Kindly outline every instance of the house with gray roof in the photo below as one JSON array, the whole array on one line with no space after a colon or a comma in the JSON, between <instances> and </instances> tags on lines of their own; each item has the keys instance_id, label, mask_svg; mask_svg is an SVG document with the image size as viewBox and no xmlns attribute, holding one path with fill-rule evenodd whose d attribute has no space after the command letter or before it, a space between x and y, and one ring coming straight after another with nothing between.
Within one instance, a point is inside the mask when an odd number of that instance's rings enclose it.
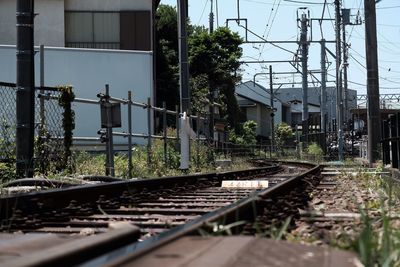
<instances>
[{"instance_id":1,"label":"house with gray roof","mask_svg":"<svg viewBox=\"0 0 400 267\"><path fill-rule=\"evenodd\" d=\"M270 138L271 134L271 130L272 116L274 119L274 126L281 122L285 122L290 123L290 105L282 102L274 98L273 107L271 107L270 93L266 88L257 83L253 83L252 80L236 85L235 91L236 97L243 116L242 121L251 120L255 121L258 125L257 130L257 134L262 137Z\"/></svg>"}]
</instances>

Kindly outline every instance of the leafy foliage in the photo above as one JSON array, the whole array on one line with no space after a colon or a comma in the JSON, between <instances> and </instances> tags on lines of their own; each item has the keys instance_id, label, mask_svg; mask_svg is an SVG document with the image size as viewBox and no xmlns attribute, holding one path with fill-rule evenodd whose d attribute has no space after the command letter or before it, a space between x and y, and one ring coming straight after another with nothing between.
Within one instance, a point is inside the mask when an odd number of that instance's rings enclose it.
<instances>
[{"instance_id":1,"label":"leafy foliage","mask_svg":"<svg viewBox=\"0 0 400 267\"><path fill-rule=\"evenodd\" d=\"M16 177L16 172L15 165L12 163L4 163L0 162L0 181L3 182L4 182L15 179Z\"/></svg>"},{"instance_id":2,"label":"leafy foliage","mask_svg":"<svg viewBox=\"0 0 400 267\"><path fill-rule=\"evenodd\" d=\"M200 76L208 78L208 92L215 90L220 92L218 102L222 104L221 112L222 116L227 119L231 126L237 127L237 119L239 111L236 99L234 95L235 84L242 79L238 74L240 65L239 60L242 54L242 50L240 46L242 40L237 33L233 33L227 28L219 28L212 33L208 33L205 28L196 28L189 40L189 50L190 70L192 77L196 77ZM193 87L191 91L195 92L199 90L204 90L205 86L204 83L199 87Z\"/></svg>"},{"instance_id":3,"label":"leafy foliage","mask_svg":"<svg viewBox=\"0 0 400 267\"><path fill-rule=\"evenodd\" d=\"M321 160L324 153L322 149L318 144L313 142L313 143L310 144L307 149L308 154L312 155L313 156L315 160L319 161Z\"/></svg>"},{"instance_id":4,"label":"leafy foliage","mask_svg":"<svg viewBox=\"0 0 400 267\"><path fill-rule=\"evenodd\" d=\"M294 134L292 128L287 124L283 122L281 123L279 123L275 129L275 141L277 146L281 146L285 145L288 140L294 136Z\"/></svg>"},{"instance_id":5,"label":"leafy foliage","mask_svg":"<svg viewBox=\"0 0 400 267\"><path fill-rule=\"evenodd\" d=\"M252 145L256 144L257 140L256 139L256 135L257 123L254 121L250 120L245 122L242 126L239 131L239 134L237 134L232 129L229 133L229 141L230 141L236 144L248 145Z\"/></svg>"},{"instance_id":6,"label":"leafy foliage","mask_svg":"<svg viewBox=\"0 0 400 267\"><path fill-rule=\"evenodd\" d=\"M191 105L192 113L195 114L199 114L204 115L208 113L210 111L205 109L207 107L206 102L208 105L209 101L208 97L209 93L209 84L207 75L203 74L190 78L190 87L192 88L192 92L191 99L192 97Z\"/></svg>"},{"instance_id":7,"label":"leafy foliage","mask_svg":"<svg viewBox=\"0 0 400 267\"><path fill-rule=\"evenodd\" d=\"M284 156L285 154L284 150L284 146L290 138L292 138L294 135L292 128L287 124L284 122L280 122L275 129L274 136L275 134L275 144L277 148L277 153L282 155L279 156Z\"/></svg>"},{"instance_id":8,"label":"leafy foliage","mask_svg":"<svg viewBox=\"0 0 400 267\"><path fill-rule=\"evenodd\" d=\"M190 21L188 27L189 40L188 44L189 52L190 73L191 75L190 82L192 105L191 113L195 114L201 111L207 101L212 90L219 91L219 99L215 100L222 104L221 114L233 127L237 126L237 116L239 111L234 92L235 84L242 79L238 74L240 65L239 60L242 54L242 50L240 47L242 40L238 34L232 32L227 28L219 28L210 34L204 27L190 25ZM175 105L179 104L179 70L177 18L177 13L175 8L167 5L160 5L157 10L156 37L157 48L156 49L156 75L157 105L161 107L162 101L166 101L167 109L175 109Z\"/></svg>"},{"instance_id":9,"label":"leafy foliage","mask_svg":"<svg viewBox=\"0 0 400 267\"><path fill-rule=\"evenodd\" d=\"M162 106L162 101L165 101L168 109L174 110L179 101L179 88L178 73L179 69L178 64L178 44L177 17L177 13L175 8L171 6L160 4L157 10L157 15L158 19L156 23L156 74L157 106Z\"/></svg>"},{"instance_id":10,"label":"leafy foliage","mask_svg":"<svg viewBox=\"0 0 400 267\"><path fill-rule=\"evenodd\" d=\"M75 95L73 92L72 86L63 86L59 87L61 94L59 98L59 105L63 107L64 109L62 123L63 121L64 135L64 156L63 154L64 167L68 166L68 162L71 156L71 148L73 141L73 131L75 128L75 112L72 110L71 105L72 101L75 99Z\"/></svg>"}]
</instances>

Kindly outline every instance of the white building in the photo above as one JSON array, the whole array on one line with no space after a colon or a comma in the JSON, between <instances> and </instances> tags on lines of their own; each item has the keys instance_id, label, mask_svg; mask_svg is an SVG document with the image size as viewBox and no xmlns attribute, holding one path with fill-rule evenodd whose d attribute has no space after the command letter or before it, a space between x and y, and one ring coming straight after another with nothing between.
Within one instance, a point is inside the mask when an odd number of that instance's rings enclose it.
<instances>
[{"instance_id":1,"label":"white building","mask_svg":"<svg viewBox=\"0 0 400 267\"><path fill-rule=\"evenodd\" d=\"M100 48L111 49L138 50L143 50L148 51L152 50L152 40L153 24L156 8L159 2L155 0L35 0L35 28L34 32L35 38L35 45L40 45L60 47ZM16 45L16 0L0 0L0 44L11 45Z\"/></svg>"},{"instance_id":2,"label":"white building","mask_svg":"<svg viewBox=\"0 0 400 267\"><path fill-rule=\"evenodd\" d=\"M153 23L158 0L35 0L35 30L35 45L44 45L44 86L73 85L76 98L96 99L96 95L104 90L105 84L110 84L110 93L113 97L126 98L129 90L133 92L134 101L147 103L147 97L154 101L154 90ZM16 0L0 0L0 82L16 83ZM97 137L97 131L100 127L100 111L98 106L92 105L75 103L73 107L76 114L76 128L73 136L80 137ZM133 110L133 127L135 133L148 133L146 109L140 108ZM36 86L40 85L40 56L38 52L35 56L35 78ZM127 131L126 110L123 105L122 110L122 128L115 130L122 131ZM115 143L127 143L126 139L116 138ZM138 143L145 143L144 139L134 139Z\"/></svg>"}]
</instances>

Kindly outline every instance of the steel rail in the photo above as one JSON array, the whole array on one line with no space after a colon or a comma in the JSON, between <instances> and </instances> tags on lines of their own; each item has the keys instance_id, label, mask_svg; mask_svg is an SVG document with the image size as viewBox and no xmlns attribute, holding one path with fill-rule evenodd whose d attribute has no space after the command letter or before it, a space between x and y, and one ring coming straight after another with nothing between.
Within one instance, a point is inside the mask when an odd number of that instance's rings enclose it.
<instances>
[{"instance_id":1,"label":"steel rail","mask_svg":"<svg viewBox=\"0 0 400 267\"><path fill-rule=\"evenodd\" d=\"M99 262L103 261L102 267L117 267L129 262L159 247L167 244L185 235L196 233L198 229L210 222L216 222L220 221L224 224L228 224L240 220L253 220L258 215L255 207L257 202L262 199L269 198L279 195L285 195L301 183L304 182L303 178L312 175L316 175L320 173L320 166L318 165L307 163L291 162L298 166L308 166L313 168L295 177L289 179L271 188L266 189L249 197L238 201L230 205L209 213L197 219L191 221L183 225L175 227L168 231L135 244L126 248L122 248L118 257L118 252L114 250L113 255L105 255L98 259L95 259ZM125 251L131 251L127 256ZM112 256L117 257L113 261Z\"/></svg>"},{"instance_id":2,"label":"steel rail","mask_svg":"<svg viewBox=\"0 0 400 267\"><path fill-rule=\"evenodd\" d=\"M102 195L107 198L113 198L120 197L124 191L131 192L132 194L144 188L150 189L165 188L184 183L193 184L202 180L221 181L226 177L235 176L243 177L267 172L269 173L278 171L281 168L277 165L240 171L235 171L216 173L199 174L186 176L166 177L160 178L133 180L135 181L118 181L105 184L87 185L58 189L53 189L46 191L22 194L14 196L4 197L0 198L0 221L3 227L7 226L15 211L17 210L23 214L38 214L50 210L57 210L68 206L72 200L82 203L93 203L97 201L100 195Z\"/></svg>"},{"instance_id":3,"label":"steel rail","mask_svg":"<svg viewBox=\"0 0 400 267\"><path fill-rule=\"evenodd\" d=\"M91 242L86 239L84 246L79 250L79 242L61 245L62 250L58 247L43 250L21 258L15 261L16 265L11 266L71 266L71 264L90 264L110 266L117 266L126 260L130 260L184 235L195 232L208 222L218 221L224 224L240 220L252 220L260 213L260 209L256 210L257 203L264 198L269 198L275 195L284 195L294 188L304 182L301 178L318 173L319 167L311 164L292 162L288 165L314 168L297 176L284 181L273 187L251 195L236 202L215 211L207 213L198 219L194 219L183 225L176 227L140 242L135 242L134 237L130 243L121 235L121 241L106 238L104 233L89 239L99 238L100 242ZM241 171L237 171L152 179L123 182L115 182L107 184L88 186L81 186L73 188L51 190L37 193L24 194L13 197L0 198L0 206L1 218L5 223L12 219L12 214L16 211L31 215L52 210L65 212L64 208L73 201L95 204L101 195L107 198L120 197L123 192L127 191L133 194L147 188L151 190L166 189L177 184L183 184L194 185L206 180L219 182L228 178L272 174L281 170L280 162L273 162L271 166ZM95 246L101 248L101 252L93 253ZM91 256L79 257L80 253L87 253ZM126 256L126 251L134 252ZM65 255L59 252L65 250ZM109 245L110 249L104 249Z\"/></svg>"}]
</instances>

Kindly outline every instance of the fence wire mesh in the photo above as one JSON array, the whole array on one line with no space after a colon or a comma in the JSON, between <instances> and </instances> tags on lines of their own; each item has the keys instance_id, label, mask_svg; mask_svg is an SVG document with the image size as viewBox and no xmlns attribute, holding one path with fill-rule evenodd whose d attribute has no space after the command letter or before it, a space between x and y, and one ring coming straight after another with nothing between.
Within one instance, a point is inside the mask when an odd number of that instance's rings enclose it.
<instances>
[{"instance_id":1,"label":"fence wire mesh","mask_svg":"<svg viewBox=\"0 0 400 267\"><path fill-rule=\"evenodd\" d=\"M64 109L59 104L58 100L61 93L57 88L47 88L34 91L36 92L35 102L35 132L37 143L35 147L35 154L37 163L43 173L50 169L48 168L63 169L63 159L65 150L64 143L64 138L63 117Z\"/></svg>"},{"instance_id":2,"label":"fence wire mesh","mask_svg":"<svg viewBox=\"0 0 400 267\"><path fill-rule=\"evenodd\" d=\"M64 146L63 139L64 135L63 122L63 117L64 109L59 105L58 101L61 91L57 88L43 87L45 88L36 88L35 94L35 164L43 173L52 168L60 168L62 165L62 161L64 153ZM15 162L16 156L16 85L11 83L0 83L0 162Z\"/></svg>"},{"instance_id":3,"label":"fence wire mesh","mask_svg":"<svg viewBox=\"0 0 400 267\"><path fill-rule=\"evenodd\" d=\"M1 122L0 127L0 161L5 162L13 162L15 158L15 151L16 121L16 88L14 84L0 83L0 118Z\"/></svg>"}]
</instances>

